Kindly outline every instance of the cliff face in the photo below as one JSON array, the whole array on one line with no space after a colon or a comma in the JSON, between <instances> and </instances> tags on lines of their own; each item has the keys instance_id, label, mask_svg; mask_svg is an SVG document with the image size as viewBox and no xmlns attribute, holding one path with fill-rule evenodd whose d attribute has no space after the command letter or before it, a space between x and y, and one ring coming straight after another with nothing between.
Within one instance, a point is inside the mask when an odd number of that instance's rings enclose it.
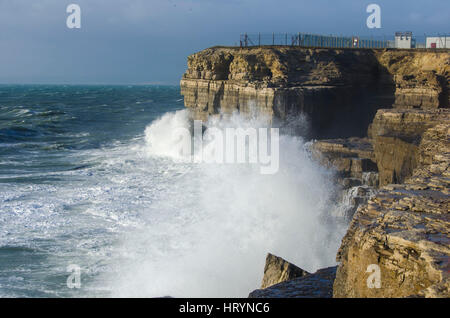
<instances>
[{"instance_id":1,"label":"cliff face","mask_svg":"<svg viewBox=\"0 0 450 318\"><path fill-rule=\"evenodd\" d=\"M375 53L379 62L392 76L395 86L395 101L393 106L397 108L444 108L449 107L449 97L450 61L448 51L435 52L417 51L407 51L391 50L389 51L376 51Z\"/></svg>"},{"instance_id":2,"label":"cliff face","mask_svg":"<svg viewBox=\"0 0 450 318\"><path fill-rule=\"evenodd\" d=\"M352 218L349 228L343 239L337 257L339 264L333 286L333 297L450 297L450 109L396 109L379 109L369 130L371 138L358 138L323 140L314 143L312 149L314 155L325 165L335 170L347 194L357 193L352 197L353 205L346 215ZM262 296L283 294L283 288L290 287L288 295L295 295L295 286L300 291L305 287L298 281L293 280L253 294ZM375 289L369 283L372 265L378 266L380 271L380 287ZM383 186L377 190L377 183L363 177L364 173L379 176Z\"/></svg>"},{"instance_id":3,"label":"cliff face","mask_svg":"<svg viewBox=\"0 0 450 318\"><path fill-rule=\"evenodd\" d=\"M181 81L181 91L185 99L185 106L191 109L195 118L205 120L208 116L223 113L230 113L236 110L244 114L266 115L275 119L283 119L301 112L309 116L312 128L311 137L318 138L330 138L366 135L367 127L378 109L397 106L437 108L448 106L448 84L449 58L446 52L367 50L311 49L292 47L234 48L222 48L218 47L205 50L190 56L188 60L188 68ZM437 63L443 67L436 68Z\"/></svg>"},{"instance_id":4,"label":"cliff face","mask_svg":"<svg viewBox=\"0 0 450 318\"><path fill-rule=\"evenodd\" d=\"M338 210L339 216L351 219L357 208L361 204L365 203L378 185L379 181L378 167L375 161L375 155L371 141L367 138L362 138L353 137L345 139L340 139L320 140L313 143L311 148L313 156L323 165L336 171L336 180L340 185L342 190L340 200L342 203L342 208Z\"/></svg>"},{"instance_id":5,"label":"cliff face","mask_svg":"<svg viewBox=\"0 0 450 318\"><path fill-rule=\"evenodd\" d=\"M204 119L211 115L221 113L230 113L236 110L244 114L265 115L275 119L285 119L291 115L296 115L301 112L310 116L313 137L335 136L341 130L345 120L354 118L354 124L345 131L344 135L363 135L377 108L390 106L393 102L393 93L394 87L389 75L378 62L372 51L358 50L333 50L281 47L277 48L211 48L188 57L188 68L181 81L181 91L185 98L185 106L192 110L195 118Z\"/></svg>"},{"instance_id":6,"label":"cliff face","mask_svg":"<svg viewBox=\"0 0 450 318\"><path fill-rule=\"evenodd\" d=\"M382 187L377 190L375 183L365 185L373 187L376 194L371 197L365 196L356 196L354 205L348 214L353 217L349 228L342 242L337 258L339 264L333 288L334 297L450 297L450 190L450 109L446 108L439 109L427 108L419 109L405 108L379 109L368 130L369 139L356 138L318 141L313 145L313 152L318 152L321 162L338 171L343 180L357 180L350 182L349 193L365 182L359 177L361 169L355 163L364 160L375 163L379 183ZM381 288L370 288L367 281L369 277L368 269L371 264L379 265L381 278ZM361 171L369 171L367 167Z\"/></svg>"},{"instance_id":7,"label":"cliff face","mask_svg":"<svg viewBox=\"0 0 450 318\"><path fill-rule=\"evenodd\" d=\"M193 117L199 119L238 111L245 115L262 115L271 117L274 122L280 122L302 113L308 115L312 129L310 137L323 139L314 142L311 149L315 158L328 167L335 170L349 208L341 213L352 221L337 254L338 268L320 269L317 273L295 278L284 275L285 267L274 261L268 272L272 282L286 281L251 293L250 297L330 297L332 292L334 297L450 297L450 192L450 111L449 107L450 55L448 50L403 50L311 49L292 47L265 47L261 48L211 48L190 56L188 60L188 68L181 81L181 89ZM381 288L369 288L368 265L376 265L380 268Z\"/></svg>"},{"instance_id":8,"label":"cliff face","mask_svg":"<svg viewBox=\"0 0 450 318\"><path fill-rule=\"evenodd\" d=\"M418 160L419 144L424 133L429 128L434 126L448 116L448 109L427 110L411 109L397 109L391 110L379 110L369 128L368 134L371 139L374 149L375 160L379 170L379 179L380 185L392 183L403 183L407 177L411 176L414 169L418 164Z\"/></svg>"},{"instance_id":9,"label":"cliff face","mask_svg":"<svg viewBox=\"0 0 450 318\"><path fill-rule=\"evenodd\" d=\"M448 109L442 111L430 111L430 115L435 119L435 124L423 132L419 143L414 150L414 163L417 167L411 176L405 179L403 184L385 186L365 205L360 206L352 221L349 229L343 240L337 258L340 263L334 285L334 297L398 297L413 296L436 297L450 297L450 202L449 198L450 190L450 113ZM381 288L369 288L367 269L371 263L380 266ZM405 118L416 118L418 112L404 111ZM397 117L398 111L384 111L383 115Z\"/></svg>"}]
</instances>

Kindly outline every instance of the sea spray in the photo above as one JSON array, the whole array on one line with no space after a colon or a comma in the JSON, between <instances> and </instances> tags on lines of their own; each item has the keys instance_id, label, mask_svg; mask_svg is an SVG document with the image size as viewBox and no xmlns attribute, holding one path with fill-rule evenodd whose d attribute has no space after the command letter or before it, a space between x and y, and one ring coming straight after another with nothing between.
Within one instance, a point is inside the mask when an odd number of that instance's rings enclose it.
<instances>
[{"instance_id":1,"label":"sea spray","mask_svg":"<svg viewBox=\"0 0 450 318\"><path fill-rule=\"evenodd\" d=\"M141 150L149 159L158 162L158 175L152 175L156 182L152 186L161 191L149 210L139 212L142 216L139 226L124 235L117 251L120 255L115 259L114 272L107 279L113 296L159 297L168 295L178 297L236 297L245 296L260 285L266 253L270 252L281 256L309 271L334 264L336 252L345 228L338 218L332 217L333 201L335 188L329 172L310 159L302 138L288 135L280 135L280 165L277 173L270 175L259 174L258 164L228 164L188 163L180 161L180 149L184 147L171 133L174 128L190 126L186 110L166 114L146 128L145 144ZM227 119L215 119L206 125L218 127L267 127L267 121L254 118L244 118L235 114Z\"/></svg>"},{"instance_id":2,"label":"sea spray","mask_svg":"<svg viewBox=\"0 0 450 318\"><path fill-rule=\"evenodd\" d=\"M184 112L178 112L173 123L166 125L170 116L166 115L146 130L146 139L149 145L149 154L170 157L179 162L230 164L243 163L260 164L260 174L273 174L277 172L279 167L279 128L257 127L218 127L211 123L206 128L201 120L193 120L193 135L190 128L185 125L180 125L180 119L185 117ZM165 128L161 129L161 127L169 126L169 131ZM168 136L161 138L165 132ZM174 127L174 123L179 125Z\"/></svg>"}]
</instances>

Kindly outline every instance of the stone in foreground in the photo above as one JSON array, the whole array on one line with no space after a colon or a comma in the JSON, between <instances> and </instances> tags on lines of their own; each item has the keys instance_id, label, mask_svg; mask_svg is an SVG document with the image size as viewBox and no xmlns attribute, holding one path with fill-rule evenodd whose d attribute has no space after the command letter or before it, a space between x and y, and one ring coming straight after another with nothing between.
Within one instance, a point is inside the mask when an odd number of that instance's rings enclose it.
<instances>
[{"instance_id":1,"label":"stone in foreground","mask_svg":"<svg viewBox=\"0 0 450 318\"><path fill-rule=\"evenodd\" d=\"M265 289L255 290L249 294L249 298L331 298L333 294L333 284L336 273L336 267L328 267L330 268L321 269L314 273L277 284Z\"/></svg>"},{"instance_id":2,"label":"stone in foreground","mask_svg":"<svg viewBox=\"0 0 450 318\"><path fill-rule=\"evenodd\" d=\"M279 283L299 277L301 277L309 274L309 273L287 261L282 258L269 253L266 258L266 262L264 270L264 275L261 287L263 289Z\"/></svg>"}]
</instances>

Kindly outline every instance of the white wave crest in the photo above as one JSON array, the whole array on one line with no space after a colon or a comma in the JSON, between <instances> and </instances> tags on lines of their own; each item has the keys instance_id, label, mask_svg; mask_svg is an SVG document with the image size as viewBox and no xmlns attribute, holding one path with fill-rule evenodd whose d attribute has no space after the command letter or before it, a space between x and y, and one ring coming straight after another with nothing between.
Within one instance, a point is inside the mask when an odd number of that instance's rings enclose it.
<instances>
[{"instance_id":1,"label":"white wave crest","mask_svg":"<svg viewBox=\"0 0 450 318\"><path fill-rule=\"evenodd\" d=\"M334 187L329 172L311 160L302 138L284 135L280 136L280 167L278 173L271 175L261 175L255 166L247 164L234 164L229 165L180 163L180 140L172 138L173 128L190 126L186 110L167 114L147 127L145 134L146 145L141 149L157 165L149 165L147 176L143 170L141 178L146 178L146 185L156 193L151 206L139 211L141 224L124 234L114 258L113 273L105 277L114 296L155 297L165 296L186 297L243 297L260 286L266 253L270 252L283 257L308 271L335 264L335 255L344 231L344 225L332 216ZM237 114L230 118L207 123L219 126L262 126L268 123L254 119L244 119Z\"/></svg>"}]
</instances>

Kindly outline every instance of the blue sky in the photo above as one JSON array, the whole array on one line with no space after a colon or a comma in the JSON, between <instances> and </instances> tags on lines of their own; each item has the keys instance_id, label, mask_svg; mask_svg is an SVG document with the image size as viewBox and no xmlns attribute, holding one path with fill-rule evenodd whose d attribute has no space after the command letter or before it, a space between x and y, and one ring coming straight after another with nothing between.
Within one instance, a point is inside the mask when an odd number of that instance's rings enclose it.
<instances>
[{"instance_id":1,"label":"blue sky","mask_svg":"<svg viewBox=\"0 0 450 318\"><path fill-rule=\"evenodd\" d=\"M239 33L305 32L329 34L392 35L395 31L410 30L416 35L444 33L450 33L450 0L444 0L389 0L385 1L333 0L169 0L0 0L0 83L154 83L177 84L186 67L186 56L213 45L233 45L239 42ZM71 3L79 4L82 11L82 29L68 29L66 25L66 7ZM367 29L366 24L366 8L371 2L381 6L382 29Z\"/></svg>"}]
</instances>

